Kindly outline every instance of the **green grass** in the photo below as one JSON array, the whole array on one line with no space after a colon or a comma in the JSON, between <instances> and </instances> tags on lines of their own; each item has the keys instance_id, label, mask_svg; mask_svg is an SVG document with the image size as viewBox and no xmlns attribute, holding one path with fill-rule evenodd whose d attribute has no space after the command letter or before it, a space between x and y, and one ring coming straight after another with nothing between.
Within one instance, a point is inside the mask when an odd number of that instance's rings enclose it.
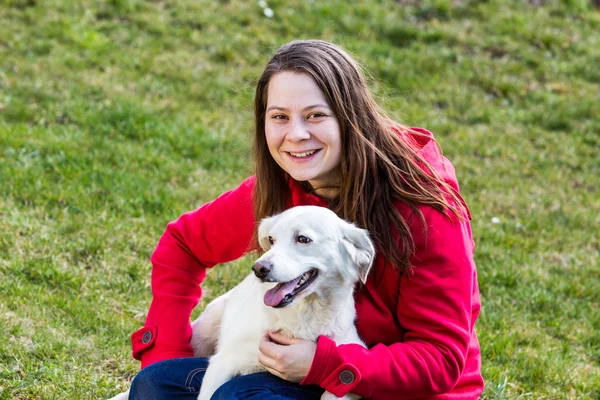
<instances>
[{"instance_id":1,"label":"green grass","mask_svg":"<svg viewBox=\"0 0 600 400\"><path fill-rule=\"evenodd\" d=\"M284 42L299 38L320 38L336 42L350 51L371 73L371 87L384 107L403 122L432 129L457 170L463 194L472 209L483 310L477 326L482 349L486 399L600 399L600 106L600 13L583 0L548 1L539 7L523 1L269 1L275 17L267 19L257 2L180 0L176 2L130 0L80 1L6 0L0 6L0 399L104 399L126 388L139 366L130 356L129 335L143 324L150 300L148 259L168 221L235 186L251 172L250 141L254 84L271 53ZM210 270L201 307L234 284L248 271L249 259Z\"/></svg>"}]
</instances>

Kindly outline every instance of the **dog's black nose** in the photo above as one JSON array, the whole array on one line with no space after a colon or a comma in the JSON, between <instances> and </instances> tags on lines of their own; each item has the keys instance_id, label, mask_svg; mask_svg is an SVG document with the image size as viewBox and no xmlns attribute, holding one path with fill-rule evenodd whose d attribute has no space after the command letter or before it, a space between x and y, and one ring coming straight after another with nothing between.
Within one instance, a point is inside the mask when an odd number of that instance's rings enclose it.
<instances>
[{"instance_id":1,"label":"dog's black nose","mask_svg":"<svg viewBox=\"0 0 600 400\"><path fill-rule=\"evenodd\" d=\"M266 261L262 260L264 261L259 261L255 262L252 268L256 277L262 279L266 278L269 273L270 273L272 269L272 264L268 261Z\"/></svg>"}]
</instances>

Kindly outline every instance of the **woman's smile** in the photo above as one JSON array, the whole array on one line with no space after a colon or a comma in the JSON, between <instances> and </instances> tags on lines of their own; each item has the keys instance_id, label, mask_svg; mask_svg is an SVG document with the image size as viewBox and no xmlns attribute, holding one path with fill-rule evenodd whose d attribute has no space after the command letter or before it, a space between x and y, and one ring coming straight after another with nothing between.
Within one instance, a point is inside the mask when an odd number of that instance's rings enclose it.
<instances>
[{"instance_id":1,"label":"woman's smile","mask_svg":"<svg viewBox=\"0 0 600 400\"><path fill-rule=\"evenodd\" d=\"M316 149L318 150L311 150L300 152L287 152L293 160L298 161L308 161L313 159L317 154L320 150Z\"/></svg>"}]
</instances>

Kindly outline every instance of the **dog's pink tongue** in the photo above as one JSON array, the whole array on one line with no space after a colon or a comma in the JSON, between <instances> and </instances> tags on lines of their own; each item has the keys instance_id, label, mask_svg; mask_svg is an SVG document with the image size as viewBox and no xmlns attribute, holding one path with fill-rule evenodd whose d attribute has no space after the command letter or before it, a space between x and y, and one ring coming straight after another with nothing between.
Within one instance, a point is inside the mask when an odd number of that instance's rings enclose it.
<instances>
[{"instance_id":1,"label":"dog's pink tongue","mask_svg":"<svg viewBox=\"0 0 600 400\"><path fill-rule=\"evenodd\" d=\"M264 301L265 305L270 306L276 306L282 301L285 296L293 291L301 277L298 278L286 283L279 283L273 288L267 291L264 296Z\"/></svg>"}]
</instances>

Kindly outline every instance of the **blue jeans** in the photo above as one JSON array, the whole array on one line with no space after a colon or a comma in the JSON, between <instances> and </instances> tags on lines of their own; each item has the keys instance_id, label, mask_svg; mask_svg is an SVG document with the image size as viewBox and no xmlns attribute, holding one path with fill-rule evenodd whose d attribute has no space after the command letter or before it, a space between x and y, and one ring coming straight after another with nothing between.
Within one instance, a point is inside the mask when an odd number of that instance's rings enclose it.
<instances>
[{"instance_id":1,"label":"blue jeans","mask_svg":"<svg viewBox=\"0 0 600 400\"><path fill-rule=\"evenodd\" d=\"M129 396L129 400L158 400L183 399L196 400L199 393L202 382L208 363L208 358L193 357L195 358L180 358L162 361L146 367L137 374L132 383ZM243 399L254 400L319 400L324 390L317 386L301 385L283 380L267 372L263 372L233 378L218 389L213 395L211 400L239 400Z\"/></svg>"}]
</instances>

